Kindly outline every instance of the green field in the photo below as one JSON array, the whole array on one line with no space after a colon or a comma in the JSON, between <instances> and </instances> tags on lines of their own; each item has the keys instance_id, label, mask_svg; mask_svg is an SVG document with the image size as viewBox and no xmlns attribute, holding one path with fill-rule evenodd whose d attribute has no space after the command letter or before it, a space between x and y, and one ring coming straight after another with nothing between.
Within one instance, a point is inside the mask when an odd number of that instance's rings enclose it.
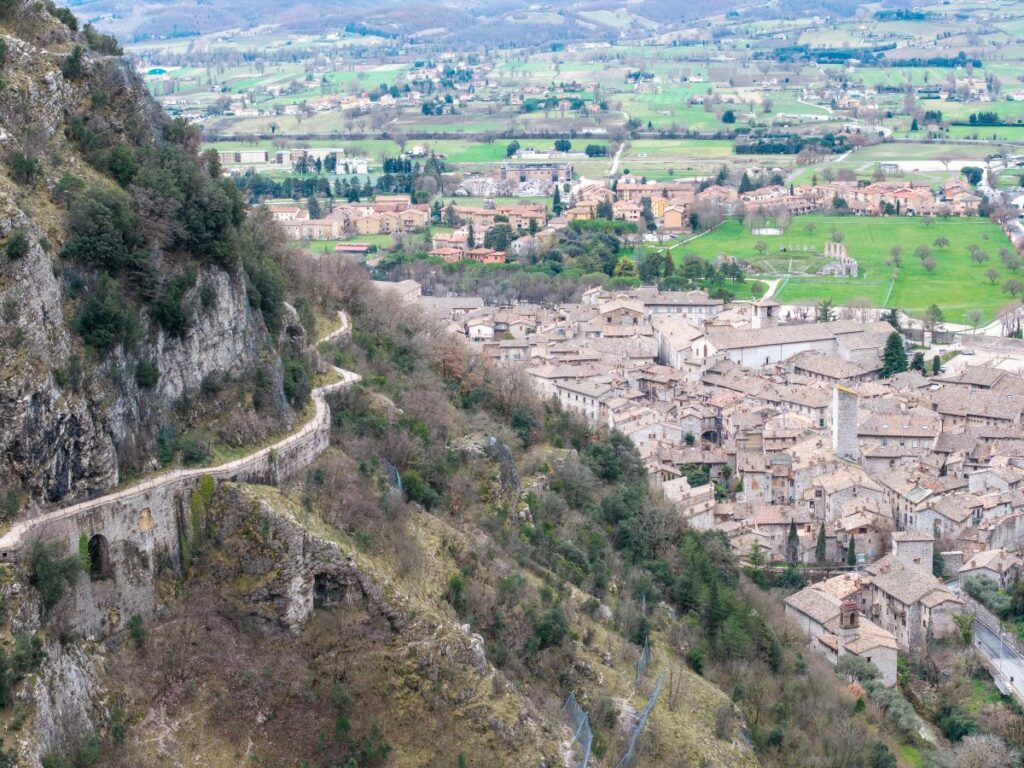
<instances>
[{"instance_id":1,"label":"green field","mask_svg":"<svg viewBox=\"0 0 1024 768\"><path fill-rule=\"evenodd\" d=\"M537 203L544 204L549 210L553 202L552 197L516 196L512 197L500 196L491 198L460 196L439 196L434 200L440 203L443 208L450 204L461 206L482 206L486 200L492 201L497 205L515 205L529 203ZM435 226L432 231L440 231Z\"/></svg>"},{"instance_id":2,"label":"green field","mask_svg":"<svg viewBox=\"0 0 1024 768\"><path fill-rule=\"evenodd\" d=\"M990 155L997 154L1011 148L1003 145L987 143L979 145L967 144L920 143L914 142L891 142L869 146L851 153L849 160L868 162L970 160L982 160Z\"/></svg>"},{"instance_id":3,"label":"green field","mask_svg":"<svg viewBox=\"0 0 1024 768\"><path fill-rule=\"evenodd\" d=\"M355 235L351 237L335 240L311 240L295 241L299 246L315 253L328 253L333 252L335 246L342 242L374 244L380 249L391 248L394 244L394 237L389 234L377 234L375 235Z\"/></svg>"},{"instance_id":4,"label":"green field","mask_svg":"<svg viewBox=\"0 0 1024 768\"><path fill-rule=\"evenodd\" d=\"M672 251L678 262L690 254L713 260L722 254L748 261L765 277L783 279L775 296L782 302L800 303L829 298L840 304L863 298L878 306L898 307L913 313L922 311L933 303L939 304L950 322L966 322L967 311L981 309L989 321L998 309L1012 300L1000 287L1011 277L998 258L999 249L1013 247L997 225L983 218L926 219L902 217L835 217L815 215L796 217L782 236L752 236L740 221L728 221L711 233L680 245ZM808 249L821 251L833 228L843 234L850 256L858 261L861 273L859 278L824 278L813 274L826 260ZM930 248L937 265L929 274L913 251L922 244ZM898 272L886 265L893 243L903 247L902 264ZM977 264L970 260L967 246L976 244L991 257L987 263ZM990 267L1000 273L993 285L984 274ZM941 249L932 244L938 237L948 238L950 245ZM762 256L754 247L760 240L768 246Z\"/></svg>"}]
</instances>

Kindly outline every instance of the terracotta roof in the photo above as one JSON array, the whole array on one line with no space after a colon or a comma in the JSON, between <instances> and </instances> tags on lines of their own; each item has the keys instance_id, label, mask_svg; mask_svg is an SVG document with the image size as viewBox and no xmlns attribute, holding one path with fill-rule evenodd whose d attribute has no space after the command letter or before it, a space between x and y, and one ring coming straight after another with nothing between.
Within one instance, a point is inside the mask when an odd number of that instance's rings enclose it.
<instances>
[{"instance_id":1,"label":"terracotta roof","mask_svg":"<svg viewBox=\"0 0 1024 768\"><path fill-rule=\"evenodd\" d=\"M908 564L891 553L873 564L868 565L866 570L872 584L884 593L893 597L906 605L921 601L930 607L946 602L961 602L952 591L927 570Z\"/></svg>"}]
</instances>

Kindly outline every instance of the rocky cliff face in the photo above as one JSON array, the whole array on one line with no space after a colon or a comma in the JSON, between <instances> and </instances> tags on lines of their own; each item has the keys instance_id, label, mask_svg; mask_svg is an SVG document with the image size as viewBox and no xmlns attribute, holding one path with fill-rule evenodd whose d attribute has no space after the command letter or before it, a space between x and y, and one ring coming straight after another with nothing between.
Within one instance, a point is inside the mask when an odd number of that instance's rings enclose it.
<instances>
[{"instance_id":1,"label":"rocky cliff face","mask_svg":"<svg viewBox=\"0 0 1024 768\"><path fill-rule=\"evenodd\" d=\"M167 120L126 62L88 50L86 40L53 17L41 3L23 3L0 18L0 38L7 47L0 71L0 192L0 488L44 504L91 496L117 483L127 455L138 469L152 453L157 426L183 396L196 391L206 377L214 373L238 378L252 373L258 364L268 368L280 393L280 366L259 312L251 308L241 267L200 265L195 285L181 299L195 316L187 333L175 335L162 330L146 306L138 312L133 332L140 340L128 350L118 346L105 356L85 347L71 325L71 303L90 273L61 259L61 247L68 239L66 187L68 183L113 185L84 153L89 142L69 138L75 131L113 146L159 149ZM168 253L151 245L152 267L139 282L139 291L159 291L190 256L186 253ZM135 382L135 369L141 359L153 364L160 374L156 385L144 390ZM28 252L14 259L5 253L5 243L17 236L27 240ZM78 73L73 77L66 71L77 48L83 51ZM126 186L137 210L146 208L146 195Z\"/></svg>"},{"instance_id":2,"label":"rocky cliff face","mask_svg":"<svg viewBox=\"0 0 1024 768\"><path fill-rule=\"evenodd\" d=\"M38 497L51 501L64 498L73 491L85 495L114 484L118 477L116 452L106 416L102 389L88 381L72 387L70 382L60 387L55 379L71 358L74 348L72 336L62 313L63 293L51 260L38 243L42 235L9 196L2 197L4 213L0 219L0 233L9 234L15 224L32 233L29 254L21 260L0 265L0 306L4 320L0 346L0 431L0 486L22 484Z\"/></svg>"},{"instance_id":3,"label":"rocky cliff face","mask_svg":"<svg viewBox=\"0 0 1024 768\"><path fill-rule=\"evenodd\" d=\"M211 581L225 586L222 595L232 603L235 613L246 618L262 635L273 636L286 632L295 635L301 633L317 607L361 606L394 632L401 632L409 622L401 600L394 595L385 600L383 587L336 543L307 529L290 513L290 503L274 491L243 486L222 485L208 513L207 528L214 533L210 546L218 554L209 558L206 564Z\"/></svg>"}]
</instances>

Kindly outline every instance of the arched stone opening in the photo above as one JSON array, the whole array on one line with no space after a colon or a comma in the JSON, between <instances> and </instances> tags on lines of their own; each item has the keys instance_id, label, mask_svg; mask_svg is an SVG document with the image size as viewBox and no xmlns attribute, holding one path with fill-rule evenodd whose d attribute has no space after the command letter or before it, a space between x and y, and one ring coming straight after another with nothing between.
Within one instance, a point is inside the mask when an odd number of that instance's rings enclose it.
<instances>
[{"instance_id":1,"label":"arched stone opening","mask_svg":"<svg viewBox=\"0 0 1024 768\"><path fill-rule=\"evenodd\" d=\"M88 541L88 551L90 563L90 577L94 580L99 580L109 578L113 572L109 549L109 544L105 536L95 533Z\"/></svg>"}]
</instances>

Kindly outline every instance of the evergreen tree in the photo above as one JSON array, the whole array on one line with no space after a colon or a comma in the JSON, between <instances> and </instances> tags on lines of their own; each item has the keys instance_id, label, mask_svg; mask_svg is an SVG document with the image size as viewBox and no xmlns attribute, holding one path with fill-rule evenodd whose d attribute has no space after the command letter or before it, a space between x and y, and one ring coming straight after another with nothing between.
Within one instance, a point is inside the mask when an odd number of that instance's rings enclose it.
<instances>
[{"instance_id":1,"label":"evergreen tree","mask_svg":"<svg viewBox=\"0 0 1024 768\"><path fill-rule=\"evenodd\" d=\"M799 540L794 520L791 521L787 537L786 549L787 561L792 564L797 562L799 551Z\"/></svg>"},{"instance_id":2,"label":"evergreen tree","mask_svg":"<svg viewBox=\"0 0 1024 768\"><path fill-rule=\"evenodd\" d=\"M664 265L662 269L662 277L669 277L673 275L675 271L675 265L672 257L670 251L666 250L664 256Z\"/></svg>"},{"instance_id":3,"label":"evergreen tree","mask_svg":"<svg viewBox=\"0 0 1024 768\"><path fill-rule=\"evenodd\" d=\"M822 523L819 528L818 536L816 541L815 554L816 561L820 564L825 562L826 558L826 537L824 524Z\"/></svg>"},{"instance_id":4,"label":"evergreen tree","mask_svg":"<svg viewBox=\"0 0 1024 768\"><path fill-rule=\"evenodd\" d=\"M638 275L636 264L633 260L625 256L621 256L617 261L613 270L613 276L618 277L637 277Z\"/></svg>"},{"instance_id":5,"label":"evergreen tree","mask_svg":"<svg viewBox=\"0 0 1024 768\"><path fill-rule=\"evenodd\" d=\"M942 364L941 359L939 355L934 355L932 363L932 375L937 375L940 373Z\"/></svg>"},{"instance_id":6,"label":"evergreen tree","mask_svg":"<svg viewBox=\"0 0 1024 768\"><path fill-rule=\"evenodd\" d=\"M553 198L552 210L555 216L560 216L562 212L562 205L560 193L558 186L556 184L555 188Z\"/></svg>"},{"instance_id":7,"label":"evergreen tree","mask_svg":"<svg viewBox=\"0 0 1024 768\"><path fill-rule=\"evenodd\" d=\"M933 549L933 555L932 570L935 577L940 578L944 578L944 558L942 554L938 549Z\"/></svg>"},{"instance_id":8,"label":"evergreen tree","mask_svg":"<svg viewBox=\"0 0 1024 768\"><path fill-rule=\"evenodd\" d=\"M916 118L915 117L912 121L910 129L912 131L918 131L919 127L918 122Z\"/></svg>"},{"instance_id":9,"label":"evergreen tree","mask_svg":"<svg viewBox=\"0 0 1024 768\"><path fill-rule=\"evenodd\" d=\"M738 194L743 194L752 190L754 187L748 176L746 172L744 172L739 185L738 190Z\"/></svg>"},{"instance_id":10,"label":"evergreen tree","mask_svg":"<svg viewBox=\"0 0 1024 768\"><path fill-rule=\"evenodd\" d=\"M467 243L470 248L476 247L476 241L473 226L471 222L468 226L468 236Z\"/></svg>"},{"instance_id":11,"label":"evergreen tree","mask_svg":"<svg viewBox=\"0 0 1024 768\"><path fill-rule=\"evenodd\" d=\"M899 323L899 310L896 308L892 308L882 313L881 320L889 323L894 329L898 331L900 330Z\"/></svg>"},{"instance_id":12,"label":"evergreen tree","mask_svg":"<svg viewBox=\"0 0 1024 768\"><path fill-rule=\"evenodd\" d=\"M904 348L902 336L894 330L889 336L886 343L883 355L883 364L880 376L883 378L888 378L898 373L905 372L908 368L908 364L906 352Z\"/></svg>"},{"instance_id":13,"label":"evergreen tree","mask_svg":"<svg viewBox=\"0 0 1024 768\"><path fill-rule=\"evenodd\" d=\"M856 551L855 538L851 535L850 541L847 553L846 563L850 566L855 566L857 563L857 555Z\"/></svg>"},{"instance_id":14,"label":"evergreen tree","mask_svg":"<svg viewBox=\"0 0 1024 768\"><path fill-rule=\"evenodd\" d=\"M925 369L924 353L919 351L914 354L910 364L910 370L920 371L924 375Z\"/></svg>"},{"instance_id":15,"label":"evergreen tree","mask_svg":"<svg viewBox=\"0 0 1024 768\"><path fill-rule=\"evenodd\" d=\"M638 258L638 274L642 282L649 284L656 283L662 275L663 261L659 253L654 252L642 253Z\"/></svg>"},{"instance_id":16,"label":"evergreen tree","mask_svg":"<svg viewBox=\"0 0 1024 768\"><path fill-rule=\"evenodd\" d=\"M816 306L816 322L832 322L836 319L833 307L833 303L831 299L824 299Z\"/></svg>"},{"instance_id":17,"label":"evergreen tree","mask_svg":"<svg viewBox=\"0 0 1024 768\"><path fill-rule=\"evenodd\" d=\"M764 554L760 547L755 543L752 543L748 552L747 559L749 565L755 572L759 572L761 568L765 565L765 559Z\"/></svg>"}]
</instances>

